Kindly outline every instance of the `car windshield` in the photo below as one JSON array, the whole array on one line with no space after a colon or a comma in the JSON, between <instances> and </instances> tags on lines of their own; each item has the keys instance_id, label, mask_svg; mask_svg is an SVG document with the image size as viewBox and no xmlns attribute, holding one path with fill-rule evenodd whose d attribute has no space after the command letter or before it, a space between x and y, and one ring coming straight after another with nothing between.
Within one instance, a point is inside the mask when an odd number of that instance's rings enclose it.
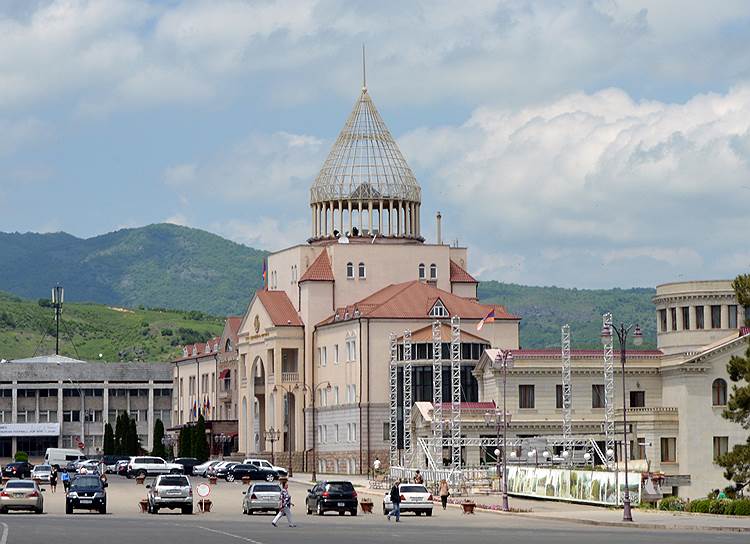
<instances>
[{"instance_id":1,"label":"car windshield","mask_svg":"<svg viewBox=\"0 0 750 544\"><path fill-rule=\"evenodd\" d=\"M161 478L158 485L165 486L181 486L185 487L190 485L187 478L183 476L167 476Z\"/></svg>"},{"instance_id":2,"label":"car windshield","mask_svg":"<svg viewBox=\"0 0 750 544\"><path fill-rule=\"evenodd\" d=\"M80 476L75 478L72 482L71 486L71 490L82 489L101 488L101 482L99 478L94 476Z\"/></svg>"},{"instance_id":3,"label":"car windshield","mask_svg":"<svg viewBox=\"0 0 750 544\"><path fill-rule=\"evenodd\" d=\"M9 481L6 486L6 489L34 489L34 482L24 481Z\"/></svg>"},{"instance_id":4,"label":"car windshield","mask_svg":"<svg viewBox=\"0 0 750 544\"><path fill-rule=\"evenodd\" d=\"M253 487L253 492L281 492L281 488L277 485L269 484L258 484Z\"/></svg>"},{"instance_id":5,"label":"car windshield","mask_svg":"<svg viewBox=\"0 0 750 544\"><path fill-rule=\"evenodd\" d=\"M330 492L341 493L350 493L354 490L353 485L349 482L331 482L326 485L326 490Z\"/></svg>"},{"instance_id":6,"label":"car windshield","mask_svg":"<svg viewBox=\"0 0 750 544\"><path fill-rule=\"evenodd\" d=\"M51 466L49 465L37 465L34 470L39 471L51 471Z\"/></svg>"},{"instance_id":7,"label":"car windshield","mask_svg":"<svg viewBox=\"0 0 750 544\"><path fill-rule=\"evenodd\" d=\"M400 488L400 492L405 493L428 493L425 487L421 485L401 485Z\"/></svg>"}]
</instances>

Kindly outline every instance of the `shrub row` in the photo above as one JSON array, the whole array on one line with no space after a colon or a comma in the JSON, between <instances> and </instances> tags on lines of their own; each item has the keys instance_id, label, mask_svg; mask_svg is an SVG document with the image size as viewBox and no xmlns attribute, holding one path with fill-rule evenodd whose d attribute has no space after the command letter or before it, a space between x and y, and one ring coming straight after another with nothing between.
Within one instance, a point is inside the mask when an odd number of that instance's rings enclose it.
<instances>
[{"instance_id":1,"label":"shrub row","mask_svg":"<svg viewBox=\"0 0 750 544\"><path fill-rule=\"evenodd\" d=\"M686 501L677 497L666 497L659 502L659 509L666 511L684 511L698 513L705 513L727 515L750 516L750 499L738 499L734 500L728 499L698 499L691 501Z\"/></svg>"}]
</instances>

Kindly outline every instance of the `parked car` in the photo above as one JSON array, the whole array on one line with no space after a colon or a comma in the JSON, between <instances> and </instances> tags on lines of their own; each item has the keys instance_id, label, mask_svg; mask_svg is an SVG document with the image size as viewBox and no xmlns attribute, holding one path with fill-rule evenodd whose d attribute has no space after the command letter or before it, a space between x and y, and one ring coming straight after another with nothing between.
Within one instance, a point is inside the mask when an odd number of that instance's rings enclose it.
<instances>
[{"instance_id":1,"label":"parked car","mask_svg":"<svg viewBox=\"0 0 750 544\"><path fill-rule=\"evenodd\" d=\"M43 513L43 500L42 491L39 487L38 483L32 480L22 480L14 479L8 481L4 487L0 487L0 513L4 514L11 510L31 510L38 514Z\"/></svg>"},{"instance_id":2,"label":"parked car","mask_svg":"<svg viewBox=\"0 0 750 544\"><path fill-rule=\"evenodd\" d=\"M127 474L129 477L136 476L153 476L163 474L181 474L183 470L183 466L172 463L168 463L163 459L159 457L152 457L132 457L128 463Z\"/></svg>"},{"instance_id":3,"label":"parked car","mask_svg":"<svg viewBox=\"0 0 750 544\"><path fill-rule=\"evenodd\" d=\"M276 466L271 464L268 460L257 458L248 458L243 461L243 464L252 464L262 468L275 471L280 477L288 477L288 471L282 467Z\"/></svg>"},{"instance_id":4,"label":"parked car","mask_svg":"<svg viewBox=\"0 0 750 544\"><path fill-rule=\"evenodd\" d=\"M35 465L31 472L31 478L38 481L43 482L49 483L51 475L52 467L49 465L43 465Z\"/></svg>"},{"instance_id":5,"label":"parked car","mask_svg":"<svg viewBox=\"0 0 750 544\"><path fill-rule=\"evenodd\" d=\"M115 465L115 473L122 476L127 476L128 467L131 457L117 461Z\"/></svg>"},{"instance_id":6,"label":"parked car","mask_svg":"<svg viewBox=\"0 0 750 544\"><path fill-rule=\"evenodd\" d=\"M352 483L348 481L322 481L309 490L306 499L306 510L308 515L315 511L318 515L322 515L327 511L337 511L339 515L343 515L348 511L354 516L356 516L358 503L357 494Z\"/></svg>"},{"instance_id":7,"label":"parked car","mask_svg":"<svg viewBox=\"0 0 750 544\"><path fill-rule=\"evenodd\" d=\"M218 478L223 478L225 479L230 469L240 463L234 462L225 462L220 464L214 465L211 470L210 474Z\"/></svg>"},{"instance_id":8,"label":"parked car","mask_svg":"<svg viewBox=\"0 0 750 544\"><path fill-rule=\"evenodd\" d=\"M281 487L275 483L257 483L251 485L247 491L243 493L243 514L251 515L255 512L266 511L278 512L280 503ZM245 465L236 465L240 467Z\"/></svg>"},{"instance_id":9,"label":"parked car","mask_svg":"<svg viewBox=\"0 0 750 544\"><path fill-rule=\"evenodd\" d=\"M72 514L75 509L95 510L102 515L106 513L106 488L108 484L102 481L98 475L76 475L71 481L70 486L66 495L66 514Z\"/></svg>"},{"instance_id":10,"label":"parked car","mask_svg":"<svg viewBox=\"0 0 750 544\"><path fill-rule=\"evenodd\" d=\"M94 459L87 459L76 462L76 471L80 473L98 473L102 472L102 466L100 460Z\"/></svg>"},{"instance_id":11,"label":"parked car","mask_svg":"<svg viewBox=\"0 0 750 544\"><path fill-rule=\"evenodd\" d=\"M193 491L188 477L184 475L159 475L156 479L153 485L148 485L148 511L152 514L157 514L161 508L167 508L171 509L180 508L183 514L193 514Z\"/></svg>"},{"instance_id":12,"label":"parked car","mask_svg":"<svg viewBox=\"0 0 750 544\"><path fill-rule=\"evenodd\" d=\"M193 474L198 476L207 477L207 470L211 467L217 464L223 462L220 460L211 460L204 463L197 465L193 468Z\"/></svg>"},{"instance_id":13,"label":"parked car","mask_svg":"<svg viewBox=\"0 0 750 544\"><path fill-rule=\"evenodd\" d=\"M252 480L264 480L270 482L279 478L278 474L274 471L269 469L261 468L251 464L240 464L236 463L226 471L224 478L229 482L240 480L244 477L248 477Z\"/></svg>"},{"instance_id":14,"label":"parked car","mask_svg":"<svg viewBox=\"0 0 750 544\"><path fill-rule=\"evenodd\" d=\"M26 461L22 461L18 462L12 462L7 464L3 469L3 478L23 478L30 477L33 465Z\"/></svg>"},{"instance_id":15,"label":"parked car","mask_svg":"<svg viewBox=\"0 0 750 544\"><path fill-rule=\"evenodd\" d=\"M117 473L117 465L118 461L129 461L130 457L123 455L104 455L102 458L102 462L105 468L104 469L106 473Z\"/></svg>"},{"instance_id":16,"label":"parked car","mask_svg":"<svg viewBox=\"0 0 750 544\"><path fill-rule=\"evenodd\" d=\"M413 512L417 515L425 514L432 517L433 507L433 498L431 494L424 485L418 484L399 484L399 492L401 500L400 507L401 513L408 512ZM383 501L383 512L385 516L392 510L393 506L390 497L390 491L385 493Z\"/></svg>"},{"instance_id":17,"label":"parked car","mask_svg":"<svg viewBox=\"0 0 750 544\"><path fill-rule=\"evenodd\" d=\"M175 464L180 464L183 468L183 474L188 475L193 475L193 468L200 463L198 459L191 457L181 457L174 459L172 462Z\"/></svg>"}]
</instances>

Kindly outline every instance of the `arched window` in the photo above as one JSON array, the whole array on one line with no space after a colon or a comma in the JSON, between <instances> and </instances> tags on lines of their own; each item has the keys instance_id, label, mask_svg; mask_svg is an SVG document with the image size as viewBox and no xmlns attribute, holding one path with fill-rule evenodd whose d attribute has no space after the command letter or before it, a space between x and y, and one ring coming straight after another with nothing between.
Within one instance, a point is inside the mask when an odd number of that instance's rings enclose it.
<instances>
[{"instance_id":1,"label":"arched window","mask_svg":"<svg viewBox=\"0 0 750 544\"><path fill-rule=\"evenodd\" d=\"M727 384L725 380L720 378L718 378L713 381L712 388L712 402L713 406L725 406L727 403Z\"/></svg>"},{"instance_id":2,"label":"arched window","mask_svg":"<svg viewBox=\"0 0 750 544\"><path fill-rule=\"evenodd\" d=\"M437 279L437 268L436 264L432 263L430 266L430 279L435 280L433 279Z\"/></svg>"},{"instance_id":3,"label":"arched window","mask_svg":"<svg viewBox=\"0 0 750 544\"><path fill-rule=\"evenodd\" d=\"M226 341L225 346L225 352L230 352L232 351L232 347L231 340L229 337Z\"/></svg>"},{"instance_id":4,"label":"arched window","mask_svg":"<svg viewBox=\"0 0 750 544\"><path fill-rule=\"evenodd\" d=\"M366 278L366 268L364 263L360 261L358 268L358 272L359 278Z\"/></svg>"},{"instance_id":5,"label":"arched window","mask_svg":"<svg viewBox=\"0 0 750 544\"><path fill-rule=\"evenodd\" d=\"M424 263L420 263L419 266L419 278L420 280L424 280L425 278L426 271Z\"/></svg>"},{"instance_id":6,"label":"arched window","mask_svg":"<svg viewBox=\"0 0 750 544\"><path fill-rule=\"evenodd\" d=\"M354 277L354 272L353 263L349 262L346 266L346 275L348 279L353 279Z\"/></svg>"}]
</instances>

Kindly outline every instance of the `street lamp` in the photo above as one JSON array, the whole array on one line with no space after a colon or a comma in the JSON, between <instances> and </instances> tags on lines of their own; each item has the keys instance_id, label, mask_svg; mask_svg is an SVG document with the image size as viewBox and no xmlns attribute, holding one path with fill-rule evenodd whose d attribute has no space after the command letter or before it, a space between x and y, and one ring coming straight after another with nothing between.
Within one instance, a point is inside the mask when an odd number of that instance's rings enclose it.
<instances>
[{"instance_id":1,"label":"street lamp","mask_svg":"<svg viewBox=\"0 0 750 544\"><path fill-rule=\"evenodd\" d=\"M510 350L504 350L500 349L494 359L493 368L503 370L503 408L502 412L503 430L502 463L503 468L502 481L502 511L509 511L507 487L507 460L506 449L508 418L509 419L506 407L506 396L507 373L508 369L513 367L513 356Z\"/></svg>"},{"instance_id":2,"label":"street lamp","mask_svg":"<svg viewBox=\"0 0 750 544\"><path fill-rule=\"evenodd\" d=\"M317 466L316 443L316 422L315 399L315 394L321 387L325 387L326 391L329 392L333 389L329 381L325 382L322 382L312 387L312 388L306 384L296 384L294 389L302 389L304 393L310 392L312 395L312 418L313 456L312 479L313 481L317 481Z\"/></svg>"},{"instance_id":3,"label":"street lamp","mask_svg":"<svg viewBox=\"0 0 750 544\"><path fill-rule=\"evenodd\" d=\"M291 419L293 416L289 409L289 396L292 395L292 391L291 391L282 385L274 385L273 392L277 393L279 388L285 392L287 396L286 398L287 408L287 419L288 417L287 425L288 447L289 452L288 465L288 477L293 477L292 460L292 454Z\"/></svg>"},{"instance_id":4,"label":"street lamp","mask_svg":"<svg viewBox=\"0 0 750 544\"><path fill-rule=\"evenodd\" d=\"M56 345L55 354L59 356L59 333L61 313L64 300L64 290L62 286L58 285L52 289L52 306L55 310L56 332Z\"/></svg>"},{"instance_id":5,"label":"street lamp","mask_svg":"<svg viewBox=\"0 0 750 544\"><path fill-rule=\"evenodd\" d=\"M612 339L612 330L616 333L619 342L620 350L620 357L622 369L623 413L623 444L625 479L625 487L623 499L623 521L629 522L633 521L632 516L628 482L628 433L626 407L626 398L625 375L626 351L627 338L631 329L633 329L633 345L640 346L643 342L643 337L641 329L638 324L625 326L622 322L619 328L609 325L605 325L602 329L601 334L602 344L607 345Z\"/></svg>"},{"instance_id":6,"label":"street lamp","mask_svg":"<svg viewBox=\"0 0 750 544\"><path fill-rule=\"evenodd\" d=\"M271 464L275 466L274 451L274 443L279 440L280 432L272 427L264 432L265 440L271 443Z\"/></svg>"}]
</instances>

